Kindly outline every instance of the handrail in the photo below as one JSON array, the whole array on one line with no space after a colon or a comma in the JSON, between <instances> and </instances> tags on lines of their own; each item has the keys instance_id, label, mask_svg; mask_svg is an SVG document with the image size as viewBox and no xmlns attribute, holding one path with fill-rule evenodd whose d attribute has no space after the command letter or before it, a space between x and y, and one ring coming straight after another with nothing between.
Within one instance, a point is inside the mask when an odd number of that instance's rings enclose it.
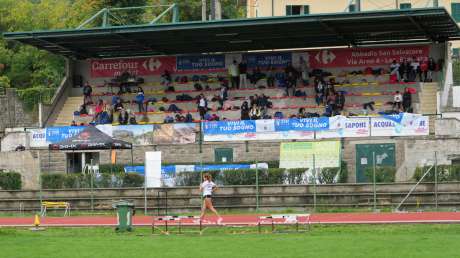
<instances>
[{"instance_id":1,"label":"handrail","mask_svg":"<svg viewBox=\"0 0 460 258\"><path fill-rule=\"evenodd\" d=\"M65 76L61 82L54 95L52 99L51 98L51 102L49 105L51 106L47 113L48 114L42 114L44 115L43 120L43 124L41 125L45 126L48 122L51 116L55 111L59 101L63 96L68 86L69 81L69 77L67 76ZM39 104L43 105L42 103Z\"/></svg>"}]
</instances>

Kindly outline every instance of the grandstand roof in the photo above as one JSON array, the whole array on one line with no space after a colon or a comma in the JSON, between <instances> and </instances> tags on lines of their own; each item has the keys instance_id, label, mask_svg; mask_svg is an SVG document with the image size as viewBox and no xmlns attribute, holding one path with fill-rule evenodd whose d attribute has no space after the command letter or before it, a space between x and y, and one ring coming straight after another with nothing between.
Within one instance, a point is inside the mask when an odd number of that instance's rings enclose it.
<instances>
[{"instance_id":1,"label":"grandstand roof","mask_svg":"<svg viewBox=\"0 0 460 258\"><path fill-rule=\"evenodd\" d=\"M16 40L61 55L79 59L133 56L162 55L275 49L339 46L362 46L380 44L443 42L460 38L460 30L457 24L444 8L417 9L325 14L258 18L252 19L226 20L202 22L185 22L165 24L122 26L99 28L4 33L5 39Z\"/></svg>"}]
</instances>

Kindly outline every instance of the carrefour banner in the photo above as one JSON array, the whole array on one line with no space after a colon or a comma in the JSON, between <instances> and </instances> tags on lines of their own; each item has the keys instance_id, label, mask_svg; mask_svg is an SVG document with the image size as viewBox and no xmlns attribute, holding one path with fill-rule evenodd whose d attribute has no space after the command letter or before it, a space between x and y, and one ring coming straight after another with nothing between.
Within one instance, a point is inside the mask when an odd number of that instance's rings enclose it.
<instances>
[{"instance_id":1,"label":"carrefour banner","mask_svg":"<svg viewBox=\"0 0 460 258\"><path fill-rule=\"evenodd\" d=\"M222 121L208 122L204 122L202 126L204 134L228 134L251 133L256 133L256 121L252 120L242 120L240 121Z\"/></svg>"},{"instance_id":2,"label":"carrefour banner","mask_svg":"<svg viewBox=\"0 0 460 258\"><path fill-rule=\"evenodd\" d=\"M244 59L245 59L249 68L259 67L263 68L272 67L280 67L284 68L285 67L292 62L292 52L272 52L270 53L262 53L246 54L244 55Z\"/></svg>"},{"instance_id":3,"label":"carrefour banner","mask_svg":"<svg viewBox=\"0 0 460 258\"><path fill-rule=\"evenodd\" d=\"M225 55L195 55L191 56L177 56L177 71L201 71L199 70L214 71L225 70Z\"/></svg>"},{"instance_id":4,"label":"carrefour banner","mask_svg":"<svg viewBox=\"0 0 460 258\"><path fill-rule=\"evenodd\" d=\"M329 117L321 117L317 118L305 118L299 119L295 118L291 119L279 119L275 120L275 131L316 131L325 130L329 129Z\"/></svg>"},{"instance_id":5,"label":"carrefour banner","mask_svg":"<svg viewBox=\"0 0 460 258\"><path fill-rule=\"evenodd\" d=\"M315 139L332 138L355 137L366 137L370 136L370 122L371 118L367 117L362 117L350 118L343 116L337 116L329 118L329 130L317 131Z\"/></svg>"},{"instance_id":6,"label":"carrefour banner","mask_svg":"<svg viewBox=\"0 0 460 258\"><path fill-rule=\"evenodd\" d=\"M318 142L296 142L282 143L280 146L280 168L315 168L336 167L340 166L340 154L341 148L340 141L320 141Z\"/></svg>"},{"instance_id":7,"label":"carrefour banner","mask_svg":"<svg viewBox=\"0 0 460 258\"><path fill-rule=\"evenodd\" d=\"M371 123L371 136L406 136L429 135L429 117L417 114L405 113L399 113L401 114L390 115L386 115L379 117L372 118Z\"/></svg>"}]
</instances>

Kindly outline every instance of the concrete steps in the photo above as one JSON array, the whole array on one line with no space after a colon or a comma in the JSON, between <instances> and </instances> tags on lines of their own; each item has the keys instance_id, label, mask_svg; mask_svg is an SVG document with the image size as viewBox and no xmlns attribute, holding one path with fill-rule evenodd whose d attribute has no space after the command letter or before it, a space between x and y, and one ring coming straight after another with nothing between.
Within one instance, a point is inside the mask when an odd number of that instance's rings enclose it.
<instances>
[{"instance_id":1,"label":"concrete steps","mask_svg":"<svg viewBox=\"0 0 460 258\"><path fill-rule=\"evenodd\" d=\"M73 113L79 109L80 105L82 105L83 101L83 96L78 96L76 97L68 97L62 109L60 110L58 115L56 119L52 124L54 125L52 126L65 126L69 125L72 121L73 115Z\"/></svg>"}]
</instances>

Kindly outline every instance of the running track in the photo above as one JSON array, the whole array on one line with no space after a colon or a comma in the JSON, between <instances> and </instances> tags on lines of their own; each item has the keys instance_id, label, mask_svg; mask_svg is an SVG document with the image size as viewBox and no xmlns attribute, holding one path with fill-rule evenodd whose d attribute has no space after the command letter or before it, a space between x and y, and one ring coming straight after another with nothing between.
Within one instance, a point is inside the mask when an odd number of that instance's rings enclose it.
<instances>
[{"instance_id":1,"label":"running track","mask_svg":"<svg viewBox=\"0 0 460 258\"><path fill-rule=\"evenodd\" d=\"M324 213L312 214L310 220L311 224L382 224L425 223L460 223L460 212L421 212L419 213ZM73 216L69 217L47 217L41 219L41 226L59 226L63 227L92 226L112 226L116 225L117 221L116 217L104 216ZM223 225L255 225L258 221L258 215L223 215ZM0 227L20 227L24 226L29 227L34 223L34 216L28 217L4 217L0 218ZM152 216L134 216L133 224L136 226L150 226L152 223ZM207 217L210 223L215 224L216 218L214 217Z\"/></svg>"}]
</instances>

